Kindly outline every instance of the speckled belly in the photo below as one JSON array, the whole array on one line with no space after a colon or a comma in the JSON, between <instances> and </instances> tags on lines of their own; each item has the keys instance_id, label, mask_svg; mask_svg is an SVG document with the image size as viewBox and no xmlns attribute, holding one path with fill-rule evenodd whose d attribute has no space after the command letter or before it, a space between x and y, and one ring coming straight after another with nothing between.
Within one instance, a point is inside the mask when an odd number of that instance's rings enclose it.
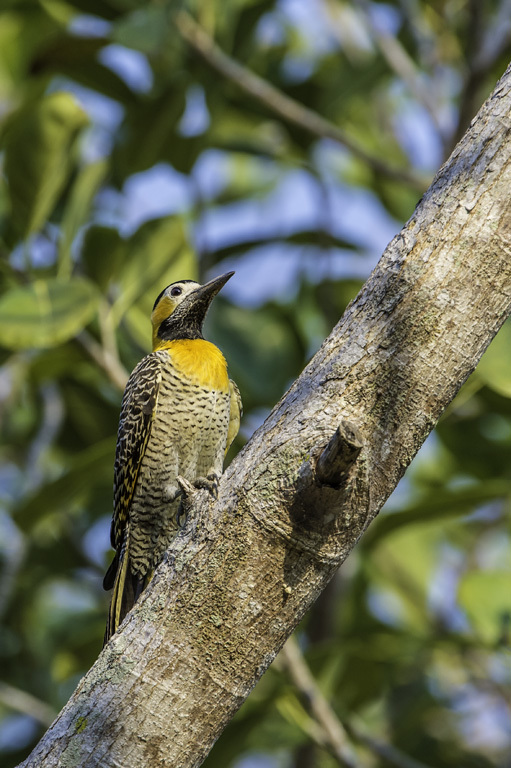
<instances>
[{"instance_id":1,"label":"speckled belly","mask_svg":"<svg viewBox=\"0 0 511 768\"><path fill-rule=\"evenodd\" d=\"M180 500L171 500L178 489L175 476L180 475L191 481L199 477L213 473L221 475L229 421L229 393L205 388L177 376L169 363L163 374L158 397L156 412L130 511L131 569L136 574L144 575L158 564L175 535L177 528L177 516Z\"/></svg>"}]
</instances>

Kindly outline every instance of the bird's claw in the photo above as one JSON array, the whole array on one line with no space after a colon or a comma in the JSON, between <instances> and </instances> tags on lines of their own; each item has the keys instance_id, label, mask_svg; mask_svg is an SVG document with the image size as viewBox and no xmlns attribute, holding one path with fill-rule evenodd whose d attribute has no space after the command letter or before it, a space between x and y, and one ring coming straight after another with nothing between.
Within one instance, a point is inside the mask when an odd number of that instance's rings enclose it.
<instances>
[{"instance_id":1,"label":"bird's claw","mask_svg":"<svg viewBox=\"0 0 511 768\"><path fill-rule=\"evenodd\" d=\"M195 487L192 483L182 476L178 475L176 478L176 480L181 489L182 495L185 497L192 495L195 491Z\"/></svg>"},{"instance_id":2,"label":"bird's claw","mask_svg":"<svg viewBox=\"0 0 511 768\"><path fill-rule=\"evenodd\" d=\"M187 508L190 504L190 499L197 490L205 489L212 495L214 499L218 499L219 476L215 473L209 473L206 477L202 476L197 477L192 483L182 476L177 475L176 480L181 490L176 494L176 499L181 495L181 500L176 515L176 521L179 528L183 527L186 521L187 515Z\"/></svg>"},{"instance_id":3,"label":"bird's claw","mask_svg":"<svg viewBox=\"0 0 511 768\"><path fill-rule=\"evenodd\" d=\"M178 507L175 517L176 522L178 529L184 528L187 518L187 514L183 507L182 500Z\"/></svg>"},{"instance_id":4,"label":"bird's claw","mask_svg":"<svg viewBox=\"0 0 511 768\"><path fill-rule=\"evenodd\" d=\"M186 522L189 504L189 497L195 492L195 488L188 480L183 477L178 475L176 479L180 489L175 498L181 497L181 498L176 515L176 523L179 529L183 528Z\"/></svg>"},{"instance_id":5,"label":"bird's claw","mask_svg":"<svg viewBox=\"0 0 511 768\"><path fill-rule=\"evenodd\" d=\"M210 473L205 477L201 476L197 478L193 481L193 486L197 489L205 489L216 499L218 498L219 476L215 473Z\"/></svg>"}]
</instances>

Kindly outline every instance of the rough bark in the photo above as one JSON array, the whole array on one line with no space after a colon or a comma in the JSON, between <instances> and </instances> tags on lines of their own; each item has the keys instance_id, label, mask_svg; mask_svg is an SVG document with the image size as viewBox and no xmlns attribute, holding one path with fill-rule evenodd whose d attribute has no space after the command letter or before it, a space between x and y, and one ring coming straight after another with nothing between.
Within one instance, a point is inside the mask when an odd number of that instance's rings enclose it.
<instances>
[{"instance_id":1,"label":"rough bark","mask_svg":"<svg viewBox=\"0 0 511 768\"><path fill-rule=\"evenodd\" d=\"M145 594L81 683L68 704L23 766L180 766L199 766L216 738L273 659L283 643L384 503L435 422L472 370L511 309L511 117L511 73L509 68L402 231L390 244L373 274L309 365L223 476L218 499L214 504L203 490L191 500L189 519Z\"/></svg>"}]
</instances>

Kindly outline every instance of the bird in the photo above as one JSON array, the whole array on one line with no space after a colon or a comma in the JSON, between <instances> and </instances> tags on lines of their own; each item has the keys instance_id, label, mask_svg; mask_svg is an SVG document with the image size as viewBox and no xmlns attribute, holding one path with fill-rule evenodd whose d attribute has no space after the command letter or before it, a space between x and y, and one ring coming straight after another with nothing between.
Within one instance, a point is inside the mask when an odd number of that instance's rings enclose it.
<instances>
[{"instance_id":1,"label":"bird","mask_svg":"<svg viewBox=\"0 0 511 768\"><path fill-rule=\"evenodd\" d=\"M152 351L141 360L129 377L122 400L114 466L114 505L110 537L115 554L102 582L105 590L113 589L104 640L106 644L148 584L158 564L179 530L180 506L186 481L197 488L206 488L215 496L225 456L239 429L242 412L242 404L238 387L228 376L227 363L220 349L203 337L203 323L211 302L234 273L230 271L202 285L192 280L181 280L168 285L157 297L151 314L152 332Z\"/></svg>"}]
</instances>

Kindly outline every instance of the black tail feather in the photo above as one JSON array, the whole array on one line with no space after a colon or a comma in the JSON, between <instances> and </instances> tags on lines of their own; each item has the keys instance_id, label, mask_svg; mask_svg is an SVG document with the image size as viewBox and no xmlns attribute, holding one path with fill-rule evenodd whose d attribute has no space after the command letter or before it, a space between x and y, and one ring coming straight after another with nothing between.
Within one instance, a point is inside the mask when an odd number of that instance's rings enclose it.
<instances>
[{"instance_id":1,"label":"black tail feather","mask_svg":"<svg viewBox=\"0 0 511 768\"><path fill-rule=\"evenodd\" d=\"M104 646L116 631L129 611L133 606L148 582L148 578L134 575L130 568L129 547L126 543L115 556L104 577L103 584L105 589L113 588L104 640Z\"/></svg>"}]
</instances>

